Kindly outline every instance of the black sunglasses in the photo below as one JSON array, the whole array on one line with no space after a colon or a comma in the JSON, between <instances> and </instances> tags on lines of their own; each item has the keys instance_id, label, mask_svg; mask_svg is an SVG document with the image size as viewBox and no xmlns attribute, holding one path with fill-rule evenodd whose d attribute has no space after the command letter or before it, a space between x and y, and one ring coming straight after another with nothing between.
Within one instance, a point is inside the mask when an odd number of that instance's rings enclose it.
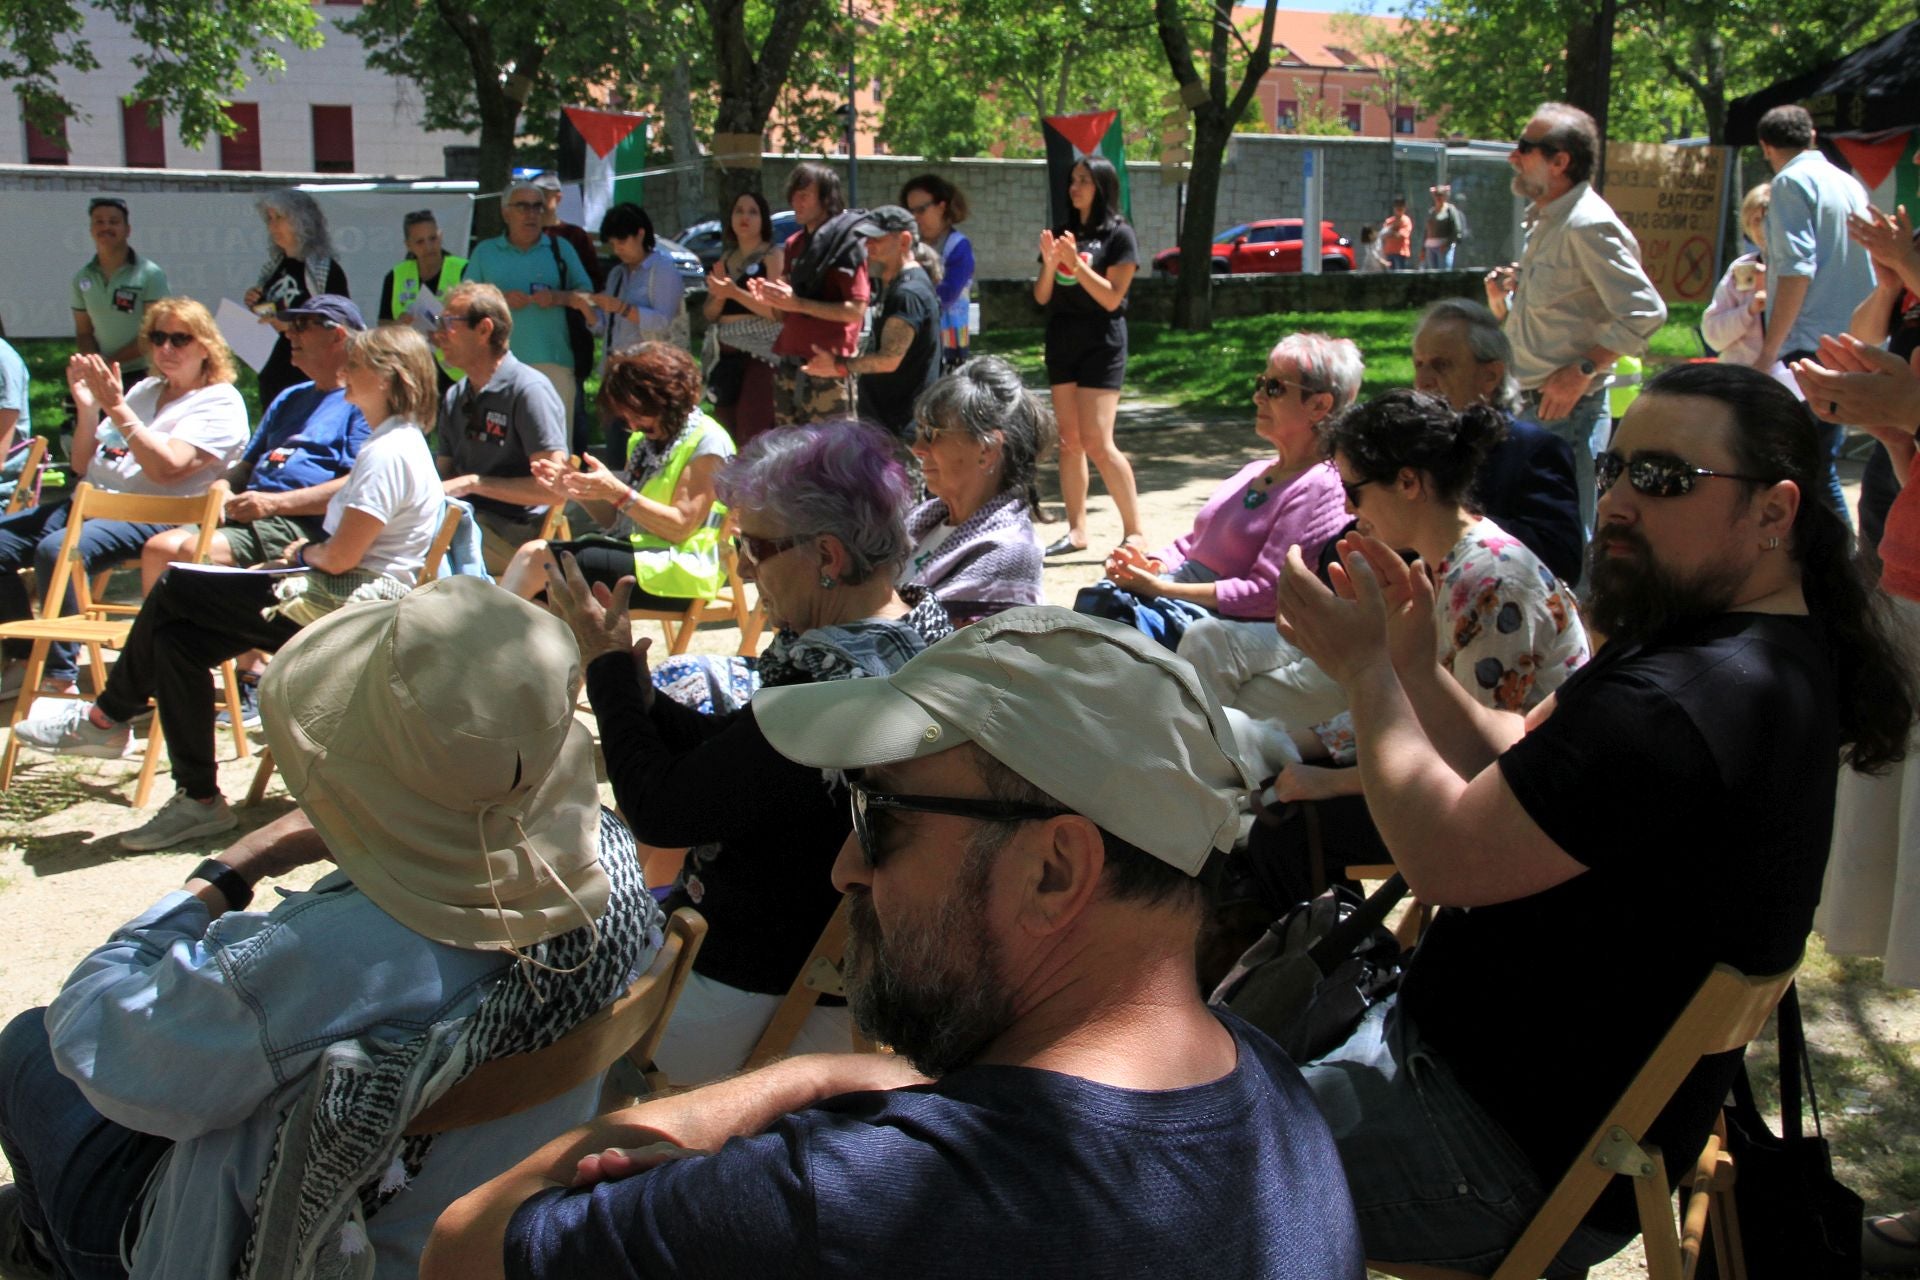
<instances>
[{"instance_id":1,"label":"black sunglasses","mask_svg":"<svg viewBox=\"0 0 1920 1280\"><path fill-rule=\"evenodd\" d=\"M1068 814L1068 810L1008 802L969 798L887 794L871 791L859 781L849 779L849 789L853 828L866 864L870 869L879 866L882 857L873 840L869 814L878 811L922 812L997 822L1041 821Z\"/></svg>"},{"instance_id":2,"label":"black sunglasses","mask_svg":"<svg viewBox=\"0 0 1920 1280\"><path fill-rule=\"evenodd\" d=\"M1281 379L1267 377L1263 374L1256 376L1252 383L1255 397L1263 396L1268 399L1278 399L1284 391L1291 389L1299 391L1303 400L1315 391L1302 383L1289 382Z\"/></svg>"},{"instance_id":3,"label":"black sunglasses","mask_svg":"<svg viewBox=\"0 0 1920 1280\"><path fill-rule=\"evenodd\" d=\"M1624 473L1633 489L1641 495L1656 498L1682 497L1693 490L1698 478L1727 478L1759 484L1776 483L1772 478L1716 471L1692 465L1673 455L1656 453L1636 453L1629 461L1611 450L1596 456L1595 465L1597 495L1604 496Z\"/></svg>"},{"instance_id":4,"label":"black sunglasses","mask_svg":"<svg viewBox=\"0 0 1920 1280\"><path fill-rule=\"evenodd\" d=\"M812 538L812 534L794 536L782 539L769 539L741 533L735 536L733 540L737 553L750 565L758 566Z\"/></svg>"},{"instance_id":5,"label":"black sunglasses","mask_svg":"<svg viewBox=\"0 0 1920 1280\"><path fill-rule=\"evenodd\" d=\"M186 332L171 332L155 329L149 333L149 339L155 350L169 346L182 350L197 340L196 335Z\"/></svg>"},{"instance_id":6,"label":"black sunglasses","mask_svg":"<svg viewBox=\"0 0 1920 1280\"><path fill-rule=\"evenodd\" d=\"M331 330L339 327L335 322L321 317L302 316L289 320L289 327L293 332L304 333L316 328L324 330Z\"/></svg>"},{"instance_id":7,"label":"black sunglasses","mask_svg":"<svg viewBox=\"0 0 1920 1280\"><path fill-rule=\"evenodd\" d=\"M1514 149L1524 156L1536 151L1551 155L1560 153L1560 148L1544 141L1539 141L1520 138L1514 143Z\"/></svg>"},{"instance_id":8,"label":"black sunglasses","mask_svg":"<svg viewBox=\"0 0 1920 1280\"><path fill-rule=\"evenodd\" d=\"M1340 482L1348 504L1356 509L1358 504L1359 490L1368 484L1373 483L1372 479L1364 479L1356 482L1348 482L1344 480Z\"/></svg>"}]
</instances>

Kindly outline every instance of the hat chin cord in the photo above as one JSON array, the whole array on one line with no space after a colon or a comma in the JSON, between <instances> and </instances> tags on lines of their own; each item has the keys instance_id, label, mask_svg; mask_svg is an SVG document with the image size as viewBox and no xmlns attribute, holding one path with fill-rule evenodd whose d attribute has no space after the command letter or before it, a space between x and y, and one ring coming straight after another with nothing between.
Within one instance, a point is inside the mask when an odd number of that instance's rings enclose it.
<instances>
[{"instance_id":1,"label":"hat chin cord","mask_svg":"<svg viewBox=\"0 0 1920 1280\"><path fill-rule=\"evenodd\" d=\"M529 970L534 967L559 976L581 971L590 963L601 939L597 923L564 880L538 852L522 826L519 812L502 802L486 802L476 813L476 832L490 895L506 941L499 947L517 960L516 968L537 1002L544 1003L544 998L534 984ZM487 817L496 810L504 812L512 821L519 836L516 848L524 850L529 859L554 880L568 900L585 920L591 934L591 941L585 957L576 965L566 968L552 966L521 950L514 940L489 866L485 824Z\"/></svg>"}]
</instances>

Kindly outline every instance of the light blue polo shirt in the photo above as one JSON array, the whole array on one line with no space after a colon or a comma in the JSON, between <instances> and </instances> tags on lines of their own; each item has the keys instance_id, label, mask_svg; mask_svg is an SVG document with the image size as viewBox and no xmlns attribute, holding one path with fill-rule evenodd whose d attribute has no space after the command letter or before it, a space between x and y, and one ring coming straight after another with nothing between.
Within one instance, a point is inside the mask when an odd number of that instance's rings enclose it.
<instances>
[{"instance_id":1,"label":"light blue polo shirt","mask_svg":"<svg viewBox=\"0 0 1920 1280\"><path fill-rule=\"evenodd\" d=\"M592 290L591 279L570 243L542 234L532 247L524 251L514 247L505 235L482 242L473 249L463 281L489 283L504 291L516 290L530 294L553 289ZM565 308L528 305L514 311L509 350L524 363L572 367L573 359L568 337Z\"/></svg>"}]
</instances>

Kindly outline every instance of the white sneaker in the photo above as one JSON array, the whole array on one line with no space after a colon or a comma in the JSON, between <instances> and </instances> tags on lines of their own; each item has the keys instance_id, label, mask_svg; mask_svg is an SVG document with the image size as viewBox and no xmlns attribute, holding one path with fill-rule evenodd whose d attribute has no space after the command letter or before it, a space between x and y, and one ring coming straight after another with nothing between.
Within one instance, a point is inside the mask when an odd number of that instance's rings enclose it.
<instances>
[{"instance_id":1,"label":"white sneaker","mask_svg":"<svg viewBox=\"0 0 1920 1280\"><path fill-rule=\"evenodd\" d=\"M40 711L16 725L13 732L22 744L53 753L109 759L119 759L126 755L131 745L131 727L126 724L118 724L110 729L102 729L93 724L88 715L92 704L75 700L57 700L49 710Z\"/></svg>"},{"instance_id":2,"label":"white sneaker","mask_svg":"<svg viewBox=\"0 0 1920 1280\"><path fill-rule=\"evenodd\" d=\"M223 798L217 797L210 803L197 802L182 791L175 794L147 823L122 835L119 842L123 848L136 851L149 851L167 848L196 838L223 833L236 827L239 822Z\"/></svg>"}]
</instances>

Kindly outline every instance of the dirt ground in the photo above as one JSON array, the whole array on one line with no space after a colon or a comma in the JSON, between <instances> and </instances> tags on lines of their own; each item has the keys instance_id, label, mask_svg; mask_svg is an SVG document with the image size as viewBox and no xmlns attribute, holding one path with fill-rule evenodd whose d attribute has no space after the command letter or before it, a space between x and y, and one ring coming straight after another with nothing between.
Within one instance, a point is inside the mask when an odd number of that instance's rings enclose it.
<instances>
[{"instance_id":1,"label":"dirt ground","mask_svg":"<svg viewBox=\"0 0 1920 1280\"><path fill-rule=\"evenodd\" d=\"M0 795L0 1017L49 1001L76 962L120 925L172 888L218 844L203 844L150 854L126 854L114 838L145 818L128 804L139 762L62 761L23 751L12 789ZM1828 1001L1809 993L1810 1040L1855 1065L1845 1101L1860 1123L1840 1126L1836 1146L1843 1173L1875 1209L1904 1207L1897 1197L1920 1194L1920 1143L1911 1127L1889 1132L1886 1122L1919 1092L1915 1046L1920 1044L1920 1002L1878 984L1876 965L1848 964ZM1160 405L1130 401L1122 406L1121 441L1138 474L1145 530L1156 548L1188 528L1193 514L1216 484L1267 447L1251 431L1252 414L1206 417ZM1102 553L1121 537L1118 519L1097 480L1090 514L1091 551L1047 563L1047 600L1067 606L1078 588L1099 578ZM231 740L222 737L221 784L231 801L245 795L256 761L232 759ZM260 806L239 810L245 830L284 813L290 804L277 778ZM1646 1274L1637 1245L1592 1273L1594 1280L1621 1280ZM731 652L738 641L732 628L709 628L695 640L695 652ZM1063 533L1056 496L1048 507L1055 520L1040 529L1043 544ZM320 874L312 868L279 883L301 888ZM156 804L172 792L164 775L153 788ZM266 886L259 899L270 905L273 887Z\"/></svg>"}]
</instances>

